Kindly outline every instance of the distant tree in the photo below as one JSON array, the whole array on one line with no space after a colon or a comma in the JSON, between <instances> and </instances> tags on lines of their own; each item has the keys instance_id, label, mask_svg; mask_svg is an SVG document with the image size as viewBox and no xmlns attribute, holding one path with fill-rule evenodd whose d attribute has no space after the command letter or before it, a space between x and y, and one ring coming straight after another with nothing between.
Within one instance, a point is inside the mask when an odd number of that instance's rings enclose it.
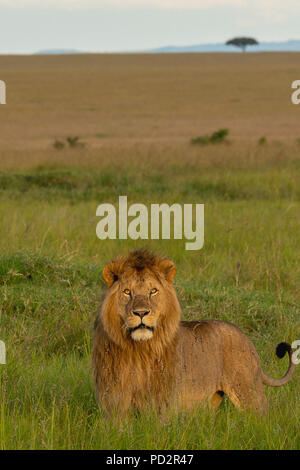
<instances>
[{"instance_id":1,"label":"distant tree","mask_svg":"<svg viewBox=\"0 0 300 470\"><path fill-rule=\"evenodd\" d=\"M245 37L236 37L226 42L226 45L232 45L240 48L244 53L245 51L247 46L253 45L257 45L259 44L257 40L253 38Z\"/></svg>"}]
</instances>

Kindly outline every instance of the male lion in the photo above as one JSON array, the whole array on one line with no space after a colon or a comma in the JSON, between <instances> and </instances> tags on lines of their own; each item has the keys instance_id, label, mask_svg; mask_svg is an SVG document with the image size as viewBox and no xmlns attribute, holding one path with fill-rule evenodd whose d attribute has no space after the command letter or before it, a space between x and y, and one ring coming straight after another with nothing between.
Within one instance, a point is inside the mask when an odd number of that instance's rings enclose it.
<instances>
[{"instance_id":1,"label":"male lion","mask_svg":"<svg viewBox=\"0 0 300 470\"><path fill-rule=\"evenodd\" d=\"M282 386L292 378L295 367L291 360L291 346L285 343L278 345L276 352L282 358L287 350L290 358L289 369L285 376L279 379L270 378L262 370L258 354L252 343L242 331L232 324L216 320L180 321L181 311L173 285L176 270L174 265L170 260L156 256L145 250L139 250L118 258L104 267L103 274L108 290L95 323L93 343L93 367L99 404L109 413L125 413L130 410L140 410L153 405L160 411L171 405L180 410L191 409L200 402L208 401L214 409L221 403L224 394L228 395L236 407L264 412L267 408L267 401L264 391L263 384L271 386Z\"/></svg>"}]
</instances>

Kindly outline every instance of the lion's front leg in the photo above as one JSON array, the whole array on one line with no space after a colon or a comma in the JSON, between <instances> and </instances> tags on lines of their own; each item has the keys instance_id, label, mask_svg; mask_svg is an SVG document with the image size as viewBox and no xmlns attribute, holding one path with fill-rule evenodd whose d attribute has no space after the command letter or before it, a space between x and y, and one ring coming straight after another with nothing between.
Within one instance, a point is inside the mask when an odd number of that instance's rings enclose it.
<instances>
[{"instance_id":1,"label":"lion's front leg","mask_svg":"<svg viewBox=\"0 0 300 470\"><path fill-rule=\"evenodd\" d=\"M110 388L104 392L99 391L98 396L98 401L100 409L104 411L109 418L121 416L122 417L126 415L131 411L132 407L132 397L131 393L127 391L123 391L118 388L114 389Z\"/></svg>"}]
</instances>

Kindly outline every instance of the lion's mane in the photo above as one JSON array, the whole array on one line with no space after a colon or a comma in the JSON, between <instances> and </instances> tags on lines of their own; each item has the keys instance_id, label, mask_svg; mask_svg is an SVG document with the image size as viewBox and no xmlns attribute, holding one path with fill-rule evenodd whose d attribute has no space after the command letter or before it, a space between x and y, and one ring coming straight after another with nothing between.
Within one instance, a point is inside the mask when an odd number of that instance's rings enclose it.
<instances>
[{"instance_id":1,"label":"lion's mane","mask_svg":"<svg viewBox=\"0 0 300 470\"><path fill-rule=\"evenodd\" d=\"M131 408L140 409L153 405L160 409L166 405L173 389L177 359L176 354L180 316L180 308L175 291L171 283L164 282L160 295L166 296L168 309L160 320L159 326L155 330L152 340L141 343L133 341L126 333L122 327L121 320L116 310L116 291L113 285L109 288L102 303L100 311L95 323L93 342L93 366L97 395L100 405L108 411L124 412ZM161 276L161 266L167 261L144 250L130 252L129 255L117 258L112 264L117 267L119 274L130 270L141 272L145 269L150 270L154 277Z\"/></svg>"}]
</instances>

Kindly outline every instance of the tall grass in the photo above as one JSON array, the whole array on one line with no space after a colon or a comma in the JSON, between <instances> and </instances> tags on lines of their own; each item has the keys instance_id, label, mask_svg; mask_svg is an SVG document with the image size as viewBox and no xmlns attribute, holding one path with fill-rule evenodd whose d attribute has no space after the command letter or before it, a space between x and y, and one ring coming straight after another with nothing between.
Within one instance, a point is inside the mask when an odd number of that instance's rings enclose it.
<instances>
[{"instance_id":1,"label":"tall grass","mask_svg":"<svg viewBox=\"0 0 300 470\"><path fill-rule=\"evenodd\" d=\"M0 444L3 449L17 448L28 449L92 448L119 449L283 449L299 447L298 417L299 413L299 371L291 383L281 389L267 389L270 405L269 414L263 418L237 412L227 399L215 416L203 407L193 414L170 416L167 422L152 414L126 420L121 429L113 422L106 422L97 406L91 376L90 351L92 326L104 286L101 277L101 268L115 254L145 244L140 241L99 241L95 236L97 204L106 200L117 204L119 194L128 194L130 202L205 202L205 248L199 252L185 252L184 241L148 241L150 247L171 257L177 265L176 287L185 319L214 318L234 322L249 335L259 351L264 369L275 377L284 374L288 362L276 360L274 352L276 344L283 340L291 342L299 335L299 307L297 298L299 282L298 245L299 219L299 188L297 184L297 171L293 158L279 165L266 158L257 165L241 170L237 162L225 172L214 165L203 172L201 162L194 162L183 176L175 157L159 170L141 165L140 173L133 172L130 164L123 162L122 173L106 165L79 170L77 166L29 168L22 171L2 171L0 178L1 197L0 256L0 336L7 346L7 364L0 366Z\"/></svg>"}]
</instances>

